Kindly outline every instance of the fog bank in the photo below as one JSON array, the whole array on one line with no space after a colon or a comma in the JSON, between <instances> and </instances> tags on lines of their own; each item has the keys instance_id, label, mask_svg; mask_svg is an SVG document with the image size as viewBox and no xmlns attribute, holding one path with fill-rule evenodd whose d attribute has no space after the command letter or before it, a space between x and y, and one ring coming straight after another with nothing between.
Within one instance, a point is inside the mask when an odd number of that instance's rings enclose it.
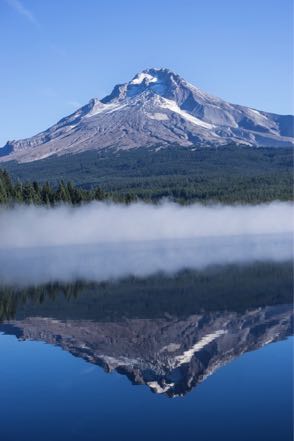
<instances>
[{"instance_id":1,"label":"fog bank","mask_svg":"<svg viewBox=\"0 0 294 441\"><path fill-rule=\"evenodd\" d=\"M4 250L0 248L0 283L11 285L25 285L40 284L57 281L64 282L72 282L80 280L100 282L129 276L146 277L158 272L172 274L184 269L202 269L211 265L244 264L260 261L282 262L292 259L292 236L288 234L280 234L276 235L256 235L207 238L138 242L124 242L109 244L56 247L24 248Z\"/></svg>"},{"instance_id":2,"label":"fog bank","mask_svg":"<svg viewBox=\"0 0 294 441\"><path fill-rule=\"evenodd\" d=\"M174 273L183 269L201 269L211 265L242 264L258 261L273 261L278 262L290 260L293 256L293 214L292 205L287 203L277 203L255 206L215 206L205 207L198 205L183 207L168 203L157 206L138 204L127 206L102 203L95 203L78 208L60 207L52 209L29 207L20 207L0 212L0 283L27 285L56 281L73 282L77 280L104 281L130 276L146 277L157 272Z\"/></svg>"},{"instance_id":3,"label":"fog bank","mask_svg":"<svg viewBox=\"0 0 294 441\"><path fill-rule=\"evenodd\" d=\"M104 242L123 242L194 238L205 237L272 234L293 232L293 204L289 203L276 202L254 206L225 206L221 205L205 206L197 204L186 206L182 206L172 203L164 203L157 206L140 203L125 205L98 202L78 207L61 206L54 208L24 206L8 209L0 209L0 248L7 248L98 244Z\"/></svg>"}]
</instances>

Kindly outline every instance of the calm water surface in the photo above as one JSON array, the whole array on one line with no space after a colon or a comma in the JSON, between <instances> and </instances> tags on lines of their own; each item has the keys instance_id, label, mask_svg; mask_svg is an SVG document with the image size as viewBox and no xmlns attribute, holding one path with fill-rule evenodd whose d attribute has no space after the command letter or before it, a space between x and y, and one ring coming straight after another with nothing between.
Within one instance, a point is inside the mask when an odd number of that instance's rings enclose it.
<instances>
[{"instance_id":1,"label":"calm water surface","mask_svg":"<svg viewBox=\"0 0 294 441\"><path fill-rule=\"evenodd\" d=\"M259 262L236 265L211 266L205 269L183 270L172 275L157 274L143 278L130 277L110 282L73 281L68 283L57 281L36 285L14 285L2 284L0 291L0 351L1 441L70 440L226 440L287 441L292 439L292 339L293 321L292 294L292 261L280 262Z\"/></svg>"}]
</instances>

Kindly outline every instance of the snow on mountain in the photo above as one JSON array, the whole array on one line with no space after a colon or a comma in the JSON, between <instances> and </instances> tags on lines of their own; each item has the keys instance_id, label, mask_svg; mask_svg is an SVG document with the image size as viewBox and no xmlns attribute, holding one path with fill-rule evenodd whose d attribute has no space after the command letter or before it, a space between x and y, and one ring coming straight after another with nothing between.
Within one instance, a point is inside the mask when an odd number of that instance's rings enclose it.
<instances>
[{"instance_id":1,"label":"snow on mountain","mask_svg":"<svg viewBox=\"0 0 294 441\"><path fill-rule=\"evenodd\" d=\"M48 157L52 155L61 155L105 148L126 149L155 146L162 147L172 144L181 146L204 145L221 145L229 143L244 144L252 146L265 146L278 147L294 145L294 117L290 115L281 116L229 103L205 93L168 69L156 69L152 68L137 74L130 82L115 86L111 94L100 100L95 98L72 114L64 118L48 129L30 138L17 141L8 141L6 145L0 149L0 161L15 160L19 162L28 162Z\"/></svg>"},{"instance_id":2,"label":"snow on mountain","mask_svg":"<svg viewBox=\"0 0 294 441\"><path fill-rule=\"evenodd\" d=\"M230 311L217 311L205 312L184 317L173 317L136 319L138 318L109 321L55 319L47 317L37 316L27 317L21 320L13 320L0 325L0 331L12 335L16 335L18 339L41 341L58 346L77 357L84 359L88 362L103 367L106 372L116 372L127 377L134 384L146 385L152 392L173 397L185 395L219 368L232 361L246 352L256 350L270 343L281 340L291 335L293 320L293 309L291 305L275 305L250 309L241 313Z\"/></svg>"}]
</instances>

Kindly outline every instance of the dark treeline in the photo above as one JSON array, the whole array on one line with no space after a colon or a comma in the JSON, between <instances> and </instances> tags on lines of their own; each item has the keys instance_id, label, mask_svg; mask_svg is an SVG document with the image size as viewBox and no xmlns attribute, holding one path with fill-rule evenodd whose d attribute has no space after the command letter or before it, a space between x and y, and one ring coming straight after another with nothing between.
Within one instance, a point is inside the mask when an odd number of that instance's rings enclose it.
<instances>
[{"instance_id":1,"label":"dark treeline","mask_svg":"<svg viewBox=\"0 0 294 441\"><path fill-rule=\"evenodd\" d=\"M293 199L292 183L293 177L287 176L243 177L218 177L207 179L191 177L179 178L169 178L138 179L134 180L127 186L114 180L113 187L106 190L98 186L87 188L75 185L71 182L61 181L57 183L38 183L37 181L29 182L14 181L5 170L0 170L0 204L12 205L16 203L53 206L62 203L77 205L85 202L109 200L115 202L128 204L134 201L141 201L157 203L163 199L167 199L181 204L218 202L230 204L239 203L249 203L253 204L277 200L288 201Z\"/></svg>"},{"instance_id":2,"label":"dark treeline","mask_svg":"<svg viewBox=\"0 0 294 441\"><path fill-rule=\"evenodd\" d=\"M88 190L83 189L75 186L70 182L65 183L62 181L56 186L51 185L47 182L43 184L39 184L37 181L24 183L20 182L13 182L6 170L0 170L0 204L15 204L15 203L53 206L60 203L67 203L77 205L83 202L98 201L110 199L110 195L103 191L98 187ZM119 201L129 203L132 199L130 195L120 196Z\"/></svg>"},{"instance_id":3,"label":"dark treeline","mask_svg":"<svg viewBox=\"0 0 294 441\"><path fill-rule=\"evenodd\" d=\"M242 312L248 309L268 305L291 304L293 300L292 289L293 270L291 262L276 263L266 262L261 262L242 266L236 265L216 266L202 270L188 270L182 271L172 276L158 274L145 278L128 277L119 281L101 282L101 283L77 281L70 283L55 283L26 287L0 285L0 322L15 318L20 320L29 317L49 317L62 320L66 319L103 321L108 320L119 320L123 317L128 318L159 318L168 314L175 317L188 316L192 314L213 311L231 311Z\"/></svg>"},{"instance_id":4,"label":"dark treeline","mask_svg":"<svg viewBox=\"0 0 294 441\"><path fill-rule=\"evenodd\" d=\"M183 204L198 202L202 203L217 202L230 204L239 203L248 203L253 204L277 200L286 201L293 200L293 148L260 148L256 149L234 146L228 146L221 148L183 148L173 146L161 150L147 149L133 149L129 151L91 151L73 155L66 155L23 164L19 164L13 161L2 164L13 179L13 190L7 176L2 176L0 195L0 202L14 201L28 203L40 203L53 205L60 202L78 204L85 201L110 199L116 202L130 202L134 200L157 202L164 198Z\"/></svg>"}]
</instances>

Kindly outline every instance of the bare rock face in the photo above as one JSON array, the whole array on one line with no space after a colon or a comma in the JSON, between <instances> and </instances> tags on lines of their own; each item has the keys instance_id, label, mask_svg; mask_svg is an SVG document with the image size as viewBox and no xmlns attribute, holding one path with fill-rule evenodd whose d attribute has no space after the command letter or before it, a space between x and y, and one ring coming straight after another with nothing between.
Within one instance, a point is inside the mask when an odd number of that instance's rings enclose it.
<instances>
[{"instance_id":1,"label":"bare rock face","mask_svg":"<svg viewBox=\"0 0 294 441\"><path fill-rule=\"evenodd\" d=\"M294 117L290 115L282 116L228 103L218 98L208 95L167 69L147 69L134 77L130 82L115 86L111 94L101 100L93 99L87 104L45 131L27 139L16 141L10 141L0 149L0 161L15 160L19 162L28 162L45 158L50 156L79 153L89 150L98 150L106 148L127 149L142 147L163 147L169 145L189 146L198 145L222 145L230 143L243 144L251 146L265 146L278 147L294 145Z\"/></svg>"},{"instance_id":2,"label":"bare rock face","mask_svg":"<svg viewBox=\"0 0 294 441\"><path fill-rule=\"evenodd\" d=\"M218 368L248 351L252 351L272 342L285 338L292 333L293 305L279 305L255 308L242 313L226 311L220 312L209 312L179 318L171 317L152 319L128 319L110 322L101 322L77 320L59 320L41 317L29 317L19 321L12 321L0 325L0 331L24 340L37 340L58 346L74 355L94 364L102 366L107 372L115 371L128 377L133 384L145 384L155 393L165 394L170 397L184 395Z\"/></svg>"}]
</instances>

